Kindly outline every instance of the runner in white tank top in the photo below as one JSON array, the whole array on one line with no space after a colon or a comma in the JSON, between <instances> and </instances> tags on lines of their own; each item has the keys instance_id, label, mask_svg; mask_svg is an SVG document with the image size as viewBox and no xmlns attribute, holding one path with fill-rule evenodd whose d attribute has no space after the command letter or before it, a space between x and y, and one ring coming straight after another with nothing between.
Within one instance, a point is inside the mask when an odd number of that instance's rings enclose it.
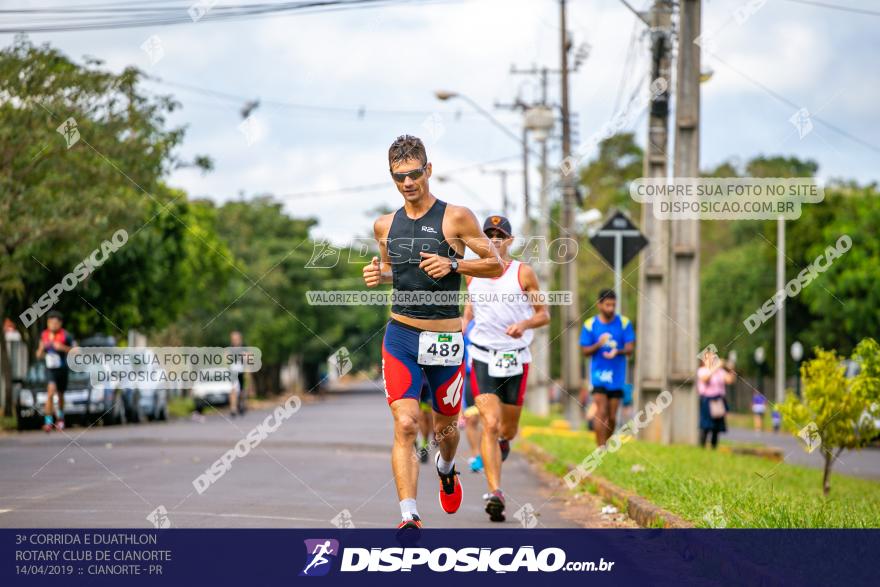
<instances>
[{"instance_id":1,"label":"runner in white tank top","mask_svg":"<svg viewBox=\"0 0 880 587\"><path fill-rule=\"evenodd\" d=\"M505 272L501 277L472 279L468 283L469 296L476 302L471 304L473 309L475 324L469 338L471 343L473 356L486 363L490 362L490 350L500 351L519 350L521 363L531 363L531 357L529 348L535 333L530 329L524 331L521 337L513 338L507 334L508 326L529 320L535 312L523 289L522 274L529 267L516 260L510 260L507 265Z\"/></svg>"},{"instance_id":2,"label":"runner in white tank top","mask_svg":"<svg viewBox=\"0 0 880 587\"><path fill-rule=\"evenodd\" d=\"M506 265L505 273L497 278L472 278L467 281L470 301L465 308L463 319L465 324L473 318L474 324L469 336L470 344L468 351L472 361L470 383L482 423L481 450L489 491L484 497L487 512L492 521L504 521L504 496L500 487L502 463L510 452L509 443L517 433L531 359L529 347L534 335L533 329L547 325L550 319L546 305L538 303L528 295L541 291L532 267L511 258L509 250L513 242L510 222L502 216L489 216L482 228L495 245Z\"/></svg>"}]
</instances>

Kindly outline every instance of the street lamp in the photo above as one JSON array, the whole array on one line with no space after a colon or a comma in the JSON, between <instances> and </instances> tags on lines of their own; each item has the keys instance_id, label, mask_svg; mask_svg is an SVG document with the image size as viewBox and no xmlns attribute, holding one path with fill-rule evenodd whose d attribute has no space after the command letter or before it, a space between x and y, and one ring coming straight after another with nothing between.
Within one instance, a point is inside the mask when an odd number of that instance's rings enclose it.
<instances>
[{"instance_id":1,"label":"street lamp","mask_svg":"<svg viewBox=\"0 0 880 587\"><path fill-rule=\"evenodd\" d=\"M435 90L434 94L437 99L441 101L448 101L454 99L460 99L465 101L495 126L518 143L522 145L524 149L528 149L528 145L523 139L500 122L490 113L483 108L476 102L466 95L457 92L445 90Z\"/></svg>"},{"instance_id":2,"label":"street lamp","mask_svg":"<svg viewBox=\"0 0 880 587\"><path fill-rule=\"evenodd\" d=\"M764 347L760 346L755 349L754 354L754 360L758 367L758 389L761 394L764 395L763 378L765 358L766 358Z\"/></svg>"},{"instance_id":3,"label":"street lamp","mask_svg":"<svg viewBox=\"0 0 880 587\"><path fill-rule=\"evenodd\" d=\"M792 344L790 348L790 353L796 367L796 387L795 389L797 397L800 398L801 393L800 392L801 379L800 370L800 364L803 358L804 351L802 343L796 340Z\"/></svg>"},{"instance_id":4,"label":"street lamp","mask_svg":"<svg viewBox=\"0 0 880 587\"><path fill-rule=\"evenodd\" d=\"M527 130L531 132L535 140L542 144L547 140L555 122L554 114L551 108L545 105L537 105L526 109L524 116L524 125Z\"/></svg>"},{"instance_id":5,"label":"street lamp","mask_svg":"<svg viewBox=\"0 0 880 587\"><path fill-rule=\"evenodd\" d=\"M458 93L451 91L440 90L436 90L435 93L436 98L442 101L446 101L450 99L458 96Z\"/></svg>"}]
</instances>

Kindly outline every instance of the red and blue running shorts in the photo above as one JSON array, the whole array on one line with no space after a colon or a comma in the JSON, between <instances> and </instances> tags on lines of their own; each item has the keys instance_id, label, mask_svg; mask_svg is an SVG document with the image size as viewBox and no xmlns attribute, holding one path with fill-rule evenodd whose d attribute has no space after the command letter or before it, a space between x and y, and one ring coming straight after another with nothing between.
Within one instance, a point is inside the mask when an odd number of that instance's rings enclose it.
<instances>
[{"instance_id":1,"label":"red and blue running shorts","mask_svg":"<svg viewBox=\"0 0 880 587\"><path fill-rule=\"evenodd\" d=\"M391 319L387 326L382 348L383 360L383 375L386 397L389 404L400 399L409 398L419 401L422 389L423 377L427 379L428 385L432 393L431 401L434 411L444 415L456 415L460 412L464 380L464 364L449 366L427 366L418 364L419 329Z\"/></svg>"}]
</instances>

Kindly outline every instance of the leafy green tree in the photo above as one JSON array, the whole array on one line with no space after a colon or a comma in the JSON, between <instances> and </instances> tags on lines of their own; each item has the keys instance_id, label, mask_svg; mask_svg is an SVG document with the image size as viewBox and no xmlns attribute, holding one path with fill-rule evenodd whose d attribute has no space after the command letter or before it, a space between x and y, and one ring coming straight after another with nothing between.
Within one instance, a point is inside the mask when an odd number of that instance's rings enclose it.
<instances>
[{"instance_id":1,"label":"leafy green tree","mask_svg":"<svg viewBox=\"0 0 880 587\"><path fill-rule=\"evenodd\" d=\"M780 408L787 429L804 440L810 452L820 448L824 461L822 488L824 496L830 493L830 477L833 465L844 450L862 448L877 434L873 419L880 417L880 345L873 339L868 338L860 341L851 357L860 367L859 372L849 379L845 375L846 368L836 352L816 348L815 358L805 363L802 368L803 384L802 398L798 398L792 393L788 394L785 402Z\"/></svg>"},{"instance_id":2,"label":"leafy green tree","mask_svg":"<svg viewBox=\"0 0 880 587\"><path fill-rule=\"evenodd\" d=\"M319 371L330 355L343 345L349 350L355 369L375 366L380 361L381 329L387 316L387 309L367 306L348 306L344 307L309 305L306 293L311 290L341 289L346 290L365 289L360 272L365 261L349 263L349 249L330 248L332 263L310 263L314 252L326 249L327 244L315 242L309 235L315 220L292 218L283 209L283 205L269 196L260 196L247 201L234 201L218 206L206 201L198 204L211 223L210 230L218 235L228 252L218 256L226 267L227 278L187 304L187 308L174 325L161 335L175 343L225 345L231 330L242 331L246 344L261 348L262 370L255 375L258 392L271 394L280 391L280 371L291 357L297 357L303 370L306 390L317 385Z\"/></svg>"},{"instance_id":3,"label":"leafy green tree","mask_svg":"<svg viewBox=\"0 0 880 587\"><path fill-rule=\"evenodd\" d=\"M0 51L0 140L0 316L16 316L46 291L44 279L35 275L47 271L47 278L65 274L120 227L139 227L161 199L156 197L163 174L181 163L172 153L182 137L182 128L165 129L166 116L177 107L170 98L141 95L137 87L142 74L132 67L118 74L101 69L101 62L90 59L79 65L49 46L35 46L24 37L17 37L12 44ZM7 416L12 408L9 364L3 334L0 328L0 363L5 379ZM124 288L129 285L123 281L115 286Z\"/></svg>"},{"instance_id":4,"label":"leafy green tree","mask_svg":"<svg viewBox=\"0 0 880 587\"><path fill-rule=\"evenodd\" d=\"M630 212L634 218L638 218L640 205L631 198L629 191L631 182L643 175L643 150L636 144L634 133L621 133L602 140L598 146L598 157L580 170L580 182L586 195L584 209L597 208L605 213L614 208L624 209Z\"/></svg>"},{"instance_id":5,"label":"leafy green tree","mask_svg":"<svg viewBox=\"0 0 880 587\"><path fill-rule=\"evenodd\" d=\"M802 338L812 346L834 348L843 353L850 353L856 341L880 332L880 252L880 194L874 185L861 187L853 184L827 186L826 201L817 205L809 205L802 218L792 226L794 265L790 270L791 276L811 264L830 247L834 247L839 239L849 237L852 243L851 248L837 258L805 288L796 300L804 310L801 324Z\"/></svg>"},{"instance_id":6,"label":"leafy green tree","mask_svg":"<svg viewBox=\"0 0 880 587\"><path fill-rule=\"evenodd\" d=\"M775 275L772 269L772 251L763 240L756 240L719 253L703 270L701 276L700 333L703 345L715 344L722 356L733 349L747 364L751 364L754 349L759 346L772 349L773 339L773 329L764 327L747 336L742 334L746 331L742 321L763 304L766 299L773 293L775 285Z\"/></svg>"}]
</instances>

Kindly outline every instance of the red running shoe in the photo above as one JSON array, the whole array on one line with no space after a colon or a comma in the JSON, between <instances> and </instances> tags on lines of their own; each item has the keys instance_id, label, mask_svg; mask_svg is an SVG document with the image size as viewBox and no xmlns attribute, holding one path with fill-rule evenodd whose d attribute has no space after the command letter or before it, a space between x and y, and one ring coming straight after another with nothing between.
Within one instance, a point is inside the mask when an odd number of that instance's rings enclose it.
<instances>
[{"instance_id":1,"label":"red running shoe","mask_svg":"<svg viewBox=\"0 0 880 587\"><path fill-rule=\"evenodd\" d=\"M456 513L461 504L463 497L463 491L458 477L458 473L453 465L452 469L448 474L444 474L439 471L439 466L437 469L440 482L439 500L442 508L446 513L451 514ZM435 461L435 465L439 462L440 454L438 450Z\"/></svg>"}]
</instances>

